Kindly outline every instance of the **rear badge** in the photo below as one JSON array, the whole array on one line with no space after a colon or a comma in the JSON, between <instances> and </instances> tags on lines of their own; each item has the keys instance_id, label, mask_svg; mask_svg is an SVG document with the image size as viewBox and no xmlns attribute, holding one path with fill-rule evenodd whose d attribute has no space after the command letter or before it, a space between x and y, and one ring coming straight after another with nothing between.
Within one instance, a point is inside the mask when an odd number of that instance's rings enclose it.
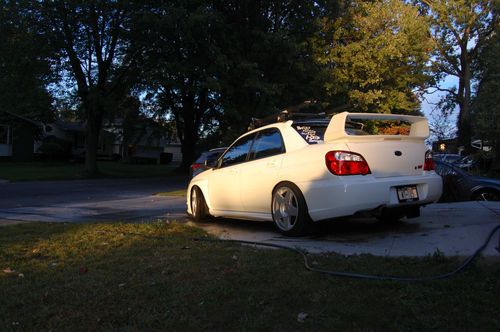
<instances>
[{"instance_id":1,"label":"rear badge","mask_svg":"<svg viewBox=\"0 0 500 332\"><path fill-rule=\"evenodd\" d=\"M394 154L397 156L401 156L402 154L402 152L397 150L393 152L395 153Z\"/></svg>"}]
</instances>

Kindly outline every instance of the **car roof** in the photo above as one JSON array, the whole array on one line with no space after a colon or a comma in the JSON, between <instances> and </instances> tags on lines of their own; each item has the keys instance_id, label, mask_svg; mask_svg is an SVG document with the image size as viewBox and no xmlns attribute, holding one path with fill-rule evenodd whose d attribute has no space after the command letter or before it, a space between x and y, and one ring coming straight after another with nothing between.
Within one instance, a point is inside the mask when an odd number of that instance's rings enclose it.
<instances>
[{"instance_id":1,"label":"car roof","mask_svg":"<svg viewBox=\"0 0 500 332\"><path fill-rule=\"evenodd\" d=\"M220 147L216 148L213 148L207 151L210 152L214 152L223 151L227 149L227 147Z\"/></svg>"}]
</instances>

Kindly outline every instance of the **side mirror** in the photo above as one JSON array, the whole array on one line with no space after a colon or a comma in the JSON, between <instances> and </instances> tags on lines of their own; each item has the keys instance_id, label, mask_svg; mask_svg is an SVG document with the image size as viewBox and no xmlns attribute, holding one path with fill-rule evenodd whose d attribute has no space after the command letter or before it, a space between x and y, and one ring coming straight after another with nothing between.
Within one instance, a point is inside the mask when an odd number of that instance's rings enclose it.
<instances>
[{"instance_id":1,"label":"side mirror","mask_svg":"<svg viewBox=\"0 0 500 332\"><path fill-rule=\"evenodd\" d=\"M215 168L217 165L217 159L206 159L204 163L205 167L210 168Z\"/></svg>"}]
</instances>

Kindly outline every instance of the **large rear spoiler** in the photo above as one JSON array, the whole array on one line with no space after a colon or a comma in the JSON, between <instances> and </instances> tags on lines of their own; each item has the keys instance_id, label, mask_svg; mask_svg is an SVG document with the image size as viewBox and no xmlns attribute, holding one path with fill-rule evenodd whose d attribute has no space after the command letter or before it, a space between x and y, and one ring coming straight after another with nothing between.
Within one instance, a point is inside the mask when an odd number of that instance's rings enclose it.
<instances>
[{"instance_id":1,"label":"large rear spoiler","mask_svg":"<svg viewBox=\"0 0 500 332\"><path fill-rule=\"evenodd\" d=\"M345 130L346 122L356 122L353 120L387 120L404 121L410 123L411 125L409 136L410 137L421 139L425 139L429 137L429 125L427 120L425 117L417 116L370 113L356 113L342 112L344 113L337 114L333 116L325 132L324 141L330 141L350 137Z\"/></svg>"}]
</instances>

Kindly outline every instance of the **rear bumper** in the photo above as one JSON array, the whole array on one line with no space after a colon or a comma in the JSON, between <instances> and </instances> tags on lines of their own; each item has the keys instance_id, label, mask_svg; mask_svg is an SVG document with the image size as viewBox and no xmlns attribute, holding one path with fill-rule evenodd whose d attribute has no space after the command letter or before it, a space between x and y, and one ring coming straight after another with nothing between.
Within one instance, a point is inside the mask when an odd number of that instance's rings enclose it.
<instances>
[{"instance_id":1,"label":"rear bumper","mask_svg":"<svg viewBox=\"0 0 500 332\"><path fill-rule=\"evenodd\" d=\"M310 182L297 183L303 194L307 203L311 220L316 221L351 215L360 212L371 210L384 206L388 208L430 204L438 200L442 192L442 178L434 172L428 172L427 174L418 176L408 176L381 178L376 178L371 175L363 176L353 176L339 177L333 176ZM396 186L417 185L419 200L414 202L400 203L397 196Z\"/></svg>"}]
</instances>

